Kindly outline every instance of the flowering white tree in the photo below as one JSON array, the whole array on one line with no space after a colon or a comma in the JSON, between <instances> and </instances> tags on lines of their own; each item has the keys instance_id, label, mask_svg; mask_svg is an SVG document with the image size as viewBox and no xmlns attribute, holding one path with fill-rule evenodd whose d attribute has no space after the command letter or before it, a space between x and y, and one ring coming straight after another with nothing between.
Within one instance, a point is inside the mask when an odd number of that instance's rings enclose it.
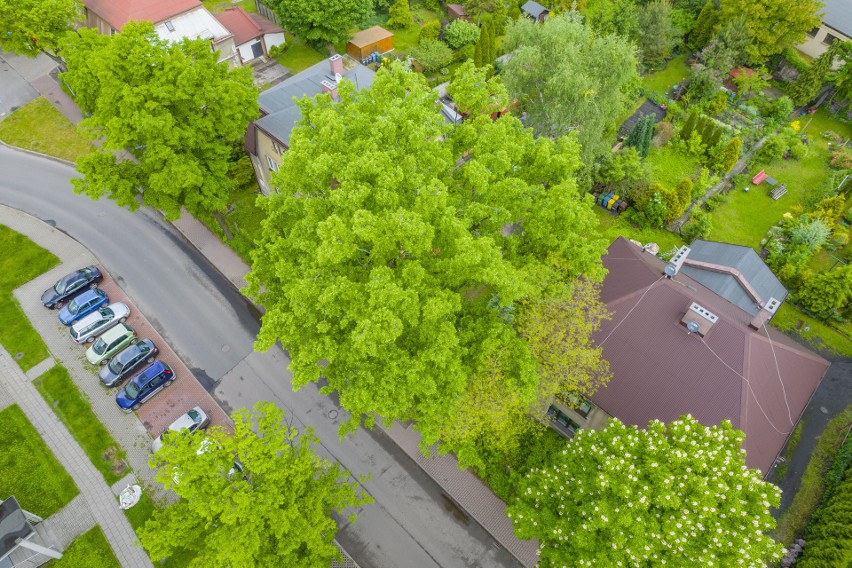
<instances>
[{"instance_id":1,"label":"flowering white tree","mask_svg":"<svg viewBox=\"0 0 852 568\"><path fill-rule=\"evenodd\" d=\"M507 509L519 539L537 538L540 543L540 567L574 566L639 567L655 566L762 567L766 559L780 559L784 548L765 534L776 525L768 510L779 505L781 490L763 480L760 471L747 468L742 443L744 435L725 420L719 427L705 427L688 415L673 423L651 422L646 430L626 426L613 418L604 430L582 429L548 468L531 470L521 482L517 501Z\"/></svg>"}]
</instances>

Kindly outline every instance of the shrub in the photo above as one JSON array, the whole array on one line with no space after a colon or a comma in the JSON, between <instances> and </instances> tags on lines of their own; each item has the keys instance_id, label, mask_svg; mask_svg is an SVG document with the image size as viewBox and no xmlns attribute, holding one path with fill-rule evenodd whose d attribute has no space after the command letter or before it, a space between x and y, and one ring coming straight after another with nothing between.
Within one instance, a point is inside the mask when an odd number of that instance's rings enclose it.
<instances>
[{"instance_id":1,"label":"shrub","mask_svg":"<svg viewBox=\"0 0 852 568\"><path fill-rule=\"evenodd\" d=\"M681 234L688 243L695 239L704 239L709 235L712 228L711 218L709 214L701 210L696 208L693 212L689 222L684 227Z\"/></svg>"},{"instance_id":2,"label":"shrub","mask_svg":"<svg viewBox=\"0 0 852 568\"><path fill-rule=\"evenodd\" d=\"M388 27L395 29L404 29L410 26L413 20L409 7L408 0L397 0L397 2L390 7L389 12L390 17L387 23Z\"/></svg>"},{"instance_id":3,"label":"shrub","mask_svg":"<svg viewBox=\"0 0 852 568\"><path fill-rule=\"evenodd\" d=\"M850 208L846 210L843 217L846 222L852 224L852 207L850 207Z\"/></svg>"},{"instance_id":4,"label":"shrub","mask_svg":"<svg viewBox=\"0 0 852 568\"><path fill-rule=\"evenodd\" d=\"M767 101L761 108L761 115L774 122L779 123L787 120L787 119L794 110L793 102L786 95L776 99Z\"/></svg>"},{"instance_id":5,"label":"shrub","mask_svg":"<svg viewBox=\"0 0 852 568\"><path fill-rule=\"evenodd\" d=\"M651 144L654 148L658 148L668 143L671 139L673 135L673 126L671 122L663 121L656 124Z\"/></svg>"},{"instance_id":6,"label":"shrub","mask_svg":"<svg viewBox=\"0 0 852 568\"><path fill-rule=\"evenodd\" d=\"M710 102L707 108L708 113L712 115L716 115L721 113L727 108L729 99L728 95L723 92L719 92Z\"/></svg>"},{"instance_id":7,"label":"shrub","mask_svg":"<svg viewBox=\"0 0 852 568\"><path fill-rule=\"evenodd\" d=\"M479 39L480 29L476 25L460 19L456 19L444 28L444 33L445 39L449 45L456 49L475 42Z\"/></svg>"},{"instance_id":8,"label":"shrub","mask_svg":"<svg viewBox=\"0 0 852 568\"><path fill-rule=\"evenodd\" d=\"M425 23L420 29L418 43L428 40L437 40L440 34L440 20L431 20Z\"/></svg>"},{"instance_id":9,"label":"shrub","mask_svg":"<svg viewBox=\"0 0 852 568\"><path fill-rule=\"evenodd\" d=\"M796 139L791 142L787 150L787 155L795 159L802 159L806 157L809 151L809 147L800 140Z\"/></svg>"},{"instance_id":10,"label":"shrub","mask_svg":"<svg viewBox=\"0 0 852 568\"><path fill-rule=\"evenodd\" d=\"M794 226L788 231L788 235L790 242L794 245L802 245L812 252L818 251L828 239L831 233L829 226L823 219L818 218L811 221L803 222Z\"/></svg>"},{"instance_id":11,"label":"shrub","mask_svg":"<svg viewBox=\"0 0 852 568\"><path fill-rule=\"evenodd\" d=\"M833 197L827 197L819 202L814 213L815 217L822 218L828 224L830 225L836 222L840 217L845 206L845 197L842 195L838 195Z\"/></svg>"},{"instance_id":12,"label":"shrub","mask_svg":"<svg viewBox=\"0 0 852 568\"><path fill-rule=\"evenodd\" d=\"M680 217L683 213L687 204L682 201L676 190L665 188L664 187L660 194L662 201L666 208L667 212L665 219L666 222L670 222Z\"/></svg>"},{"instance_id":13,"label":"shrub","mask_svg":"<svg viewBox=\"0 0 852 568\"><path fill-rule=\"evenodd\" d=\"M849 235L849 230L845 227L837 225L833 229L832 235L830 239L830 244L835 248L842 248L848 243L850 234Z\"/></svg>"},{"instance_id":14,"label":"shrub","mask_svg":"<svg viewBox=\"0 0 852 568\"><path fill-rule=\"evenodd\" d=\"M441 4L440 0L424 0L424 4L426 8L434 12L438 12L441 8ZM440 28L440 23L439 26Z\"/></svg>"},{"instance_id":15,"label":"shrub","mask_svg":"<svg viewBox=\"0 0 852 568\"><path fill-rule=\"evenodd\" d=\"M848 169L852 168L852 152L846 149L842 149L833 153L831 157L830 164L831 167L837 169Z\"/></svg>"},{"instance_id":16,"label":"shrub","mask_svg":"<svg viewBox=\"0 0 852 568\"><path fill-rule=\"evenodd\" d=\"M778 134L769 137L758 151L755 157L759 162L768 162L774 159L781 158L787 147L786 141L782 135Z\"/></svg>"},{"instance_id":17,"label":"shrub","mask_svg":"<svg viewBox=\"0 0 852 568\"><path fill-rule=\"evenodd\" d=\"M629 210L628 220L633 223L644 229L653 228L662 228L668 214L668 210L663 201L662 193L666 190L659 184L652 184L643 192L637 196L633 209Z\"/></svg>"},{"instance_id":18,"label":"shrub","mask_svg":"<svg viewBox=\"0 0 852 568\"><path fill-rule=\"evenodd\" d=\"M689 115L686 121L681 129L680 134L681 139L687 142L691 139L693 132L695 131L698 120L698 114L697 110L693 110Z\"/></svg>"},{"instance_id":19,"label":"shrub","mask_svg":"<svg viewBox=\"0 0 852 568\"><path fill-rule=\"evenodd\" d=\"M742 145L742 141L739 137L735 137L726 145L723 151L717 168L722 172L726 173L730 171L738 161Z\"/></svg>"},{"instance_id":20,"label":"shrub","mask_svg":"<svg viewBox=\"0 0 852 568\"><path fill-rule=\"evenodd\" d=\"M678 183L674 190L678 198L682 211L691 201L694 184L690 178L683 178Z\"/></svg>"},{"instance_id":21,"label":"shrub","mask_svg":"<svg viewBox=\"0 0 852 568\"><path fill-rule=\"evenodd\" d=\"M709 198L705 203L704 206L706 210L711 212L718 208L721 205L728 201L728 196L720 193L716 193Z\"/></svg>"},{"instance_id":22,"label":"shrub","mask_svg":"<svg viewBox=\"0 0 852 568\"><path fill-rule=\"evenodd\" d=\"M844 140L842 136L831 130L826 130L821 133L822 137L827 140L835 144L841 144Z\"/></svg>"},{"instance_id":23,"label":"shrub","mask_svg":"<svg viewBox=\"0 0 852 568\"><path fill-rule=\"evenodd\" d=\"M413 55L415 59L426 71L433 72L450 64L453 58L453 51L444 43L437 40L425 40L413 50Z\"/></svg>"}]
</instances>

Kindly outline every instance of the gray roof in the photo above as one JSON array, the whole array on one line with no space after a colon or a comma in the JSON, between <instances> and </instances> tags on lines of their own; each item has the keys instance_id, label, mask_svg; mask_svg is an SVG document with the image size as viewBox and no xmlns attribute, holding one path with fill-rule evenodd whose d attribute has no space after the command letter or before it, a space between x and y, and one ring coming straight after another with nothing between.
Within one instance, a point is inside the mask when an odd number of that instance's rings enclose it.
<instances>
[{"instance_id":1,"label":"gray roof","mask_svg":"<svg viewBox=\"0 0 852 568\"><path fill-rule=\"evenodd\" d=\"M732 268L740 272L765 303L773 297L782 303L788 293L785 288L752 248L743 246L700 240L694 240L690 246L691 250L687 259L712 263ZM685 264L681 270L685 274L752 315L756 315L760 309L733 275L710 271Z\"/></svg>"},{"instance_id":2,"label":"gray roof","mask_svg":"<svg viewBox=\"0 0 852 568\"><path fill-rule=\"evenodd\" d=\"M547 8L540 4L532 0L528 0L521 8L521 10L536 19L538 19L541 14L548 12Z\"/></svg>"},{"instance_id":3,"label":"gray roof","mask_svg":"<svg viewBox=\"0 0 852 568\"><path fill-rule=\"evenodd\" d=\"M825 6L822 18L823 23L839 31L847 36L852 37L852 1L848 0L822 0Z\"/></svg>"},{"instance_id":4,"label":"gray roof","mask_svg":"<svg viewBox=\"0 0 852 568\"><path fill-rule=\"evenodd\" d=\"M331 72L329 61L326 59L289 78L259 95L258 101L261 111L266 115L254 122L256 125L284 144L289 146L291 131L302 115L295 101L305 96L310 98L322 92L321 82L326 79L334 83L335 79ZM359 90L369 88L372 84L375 72L357 62L352 69L346 70L344 65L343 78L355 83Z\"/></svg>"}]
</instances>

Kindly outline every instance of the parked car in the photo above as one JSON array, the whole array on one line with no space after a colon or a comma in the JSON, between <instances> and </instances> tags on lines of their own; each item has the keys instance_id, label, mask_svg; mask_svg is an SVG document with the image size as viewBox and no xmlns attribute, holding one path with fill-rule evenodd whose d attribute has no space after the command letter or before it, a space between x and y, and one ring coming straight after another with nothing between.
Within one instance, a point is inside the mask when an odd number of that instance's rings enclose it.
<instances>
[{"instance_id":1,"label":"parked car","mask_svg":"<svg viewBox=\"0 0 852 568\"><path fill-rule=\"evenodd\" d=\"M89 266L68 274L62 278L53 286L45 291L42 295L41 299L44 306L50 309L54 309L66 301L88 288L95 288L99 282L103 281L103 276L99 269L95 266Z\"/></svg>"},{"instance_id":2,"label":"parked car","mask_svg":"<svg viewBox=\"0 0 852 568\"><path fill-rule=\"evenodd\" d=\"M96 288L94 289L88 289L74 298L64 307L59 311L58 318L62 324L69 326L78 320L108 303L109 299L106 293L102 290Z\"/></svg>"},{"instance_id":3,"label":"parked car","mask_svg":"<svg viewBox=\"0 0 852 568\"><path fill-rule=\"evenodd\" d=\"M70 328L70 333L72 340L79 344L93 341L99 335L119 323L123 323L129 315L130 311L128 306L123 303L117 302L100 309L86 316L74 324Z\"/></svg>"},{"instance_id":4,"label":"parked car","mask_svg":"<svg viewBox=\"0 0 852 568\"><path fill-rule=\"evenodd\" d=\"M137 343L129 345L112 358L108 365L103 366L99 372L99 376L100 380L104 386L111 387L115 386L122 381L143 362L150 364L154 362L158 349L150 339L143 339Z\"/></svg>"},{"instance_id":5,"label":"parked car","mask_svg":"<svg viewBox=\"0 0 852 568\"><path fill-rule=\"evenodd\" d=\"M101 334L86 352L86 357L89 363L93 365L105 365L111 357L116 354L129 345L137 342L137 335L134 329L125 324L121 323Z\"/></svg>"},{"instance_id":6,"label":"parked car","mask_svg":"<svg viewBox=\"0 0 852 568\"><path fill-rule=\"evenodd\" d=\"M158 360L128 381L116 395L116 402L123 411L128 412L139 409L141 405L161 390L171 384L175 377L171 368L166 364Z\"/></svg>"},{"instance_id":7,"label":"parked car","mask_svg":"<svg viewBox=\"0 0 852 568\"><path fill-rule=\"evenodd\" d=\"M196 406L173 422L162 434L152 441L151 452L155 453L163 446L163 436L169 432L179 432L184 429L191 433L197 430L205 428L209 423L209 417L201 408Z\"/></svg>"}]
</instances>

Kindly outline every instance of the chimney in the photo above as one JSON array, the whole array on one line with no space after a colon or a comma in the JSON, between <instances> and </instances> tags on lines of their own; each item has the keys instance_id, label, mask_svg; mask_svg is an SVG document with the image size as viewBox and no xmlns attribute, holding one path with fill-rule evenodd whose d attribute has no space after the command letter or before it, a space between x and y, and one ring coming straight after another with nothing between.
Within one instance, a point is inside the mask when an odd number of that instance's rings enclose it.
<instances>
[{"instance_id":1,"label":"chimney","mask_svg":"<svg viewBox=\"0 0 852 568\"><path fill-rule=\"evenodd\" d=\"M755 330L759 330L763 325L771 319L780 306L781 302L780 302L772 296L768 301L752 319L749 323L750 327Z\"/></svg>"},{"instance_id":2,"label":"chimney","mask_svg":"<svg viewBox=\"0 0 852 568\"><path fill-rule=\"evenodd\" d=\"M342 76L343 72L343 60L342 56L338 54L334 54L329 58L330 70L332 76L338 75Z\"/></svg>"},{"instance_id":3,"label":"chimney","mask_svg":"<svg viewBox=\"0 0 852 568\"><path fill-rule=\"evenodd\" d=\"M703 307L695 302L692 302L682 319L681 324L685 325L689 333L696 333L703 338L718 320L718 316Z\"/></svg>"},{"instance_id":4,"label":"chimney","mask_svg":"<svg viewBox=\"0 0 852 568\"><path fill-rule=\"evenodd\" d=\"M333 100L338 100L337 89L337 83L323 79L321 83L322 92L330 94Z\"/></svg>"},{"instance_id":5,"label":"chimney","mask_svg":"<svg viewBox=\"0 0 852 568\"><path fill-rule=\"evenodd\" d=\"M664 270L666 277L670 279L677 275L686 258L691 250L690 248L684 245L679 249L666 266Z\"/></svg>"}]
</instances>

